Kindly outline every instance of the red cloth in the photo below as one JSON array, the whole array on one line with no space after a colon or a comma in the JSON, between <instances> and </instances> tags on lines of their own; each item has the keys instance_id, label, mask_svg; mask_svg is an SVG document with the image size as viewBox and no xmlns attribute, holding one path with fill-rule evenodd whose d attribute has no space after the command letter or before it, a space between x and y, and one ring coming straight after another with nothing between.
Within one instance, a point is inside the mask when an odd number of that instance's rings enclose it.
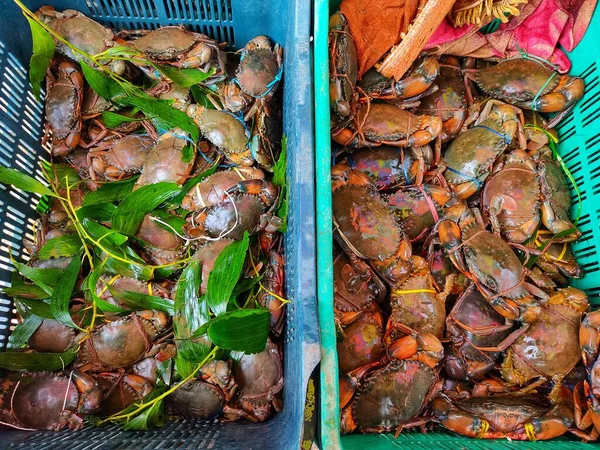
<instances>
[{"instance_id":1,"label":"red cloth","mask_svg":"<svg viewBox=\"0 0 600 450\"><path fill-rule=\"evenodd\" d=\"M520 15L512 18L508 23L502 24L496 32L484 36L474 25L455 28L446 18L424 48L435 54L450 54L458 56L470 56L478 58L489 58L494 57L507 58L518 56L520 48L528 53L544 59L559 67L560 73L568 72L571 64L567 56L557 45L561 46L568 51L572 51L581 40L591 20L597 0L532 0L522 7Z\"/></svg>"}]
</instances>

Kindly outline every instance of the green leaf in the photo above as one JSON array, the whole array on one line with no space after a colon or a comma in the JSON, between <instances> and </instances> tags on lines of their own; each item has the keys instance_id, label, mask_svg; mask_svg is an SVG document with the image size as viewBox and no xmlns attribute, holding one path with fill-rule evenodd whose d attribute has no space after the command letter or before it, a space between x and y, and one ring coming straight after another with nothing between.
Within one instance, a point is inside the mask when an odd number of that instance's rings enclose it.
<instances>
[{"instance_id":1,"label":"green leaf","mask_svg":"<svg viewBox=\"0 0 600 450\"><path fill-rule=\"evenodd\" d=\"M28 315L23 321L23 322L17 325L11 334L8 340L8 345L7 349L10 351L15 351L25 346L31 336L37 329L43 321L43 318L33 315Z\"/></svg>"},{"instance_id":2,"label":"green leaf","mask_svg":"<svg viewBox=\"0 0 600 450\"><path fill-rule=\"evenodd\" d=\"M33 353L11 352L0 352L0 368L12 371L55 371L64 369L69 364L73 361L78 351L78 347L74 347L62 353Z\"/></svg>"},{"instance_id":3,"label":"green leaf","mask_svg":"<svg viewBox=\"0 0 600 450\"><path fill-rule=\"evenodd\" d=\"M287 156L287 137L283 135L281 143L281 151L278 159L273 168L273 178L272 180L273 184L279 187L282 187L286 185L286 178Z\"/></svg>"},{"instance_id":4,"label":"green leaf","mask_svg":"<svg viewBox=\"0 0 600 450\"><path fill-rule=\"evenodd\" d=\"M121 301L133 310L157 310L165 312L170 315L174 315L174 303L171 299L166 299L156 296L130 291L117 292L114 288L110 290L114 298Z\"/></svg>"},{"instance_id":5,"label":"green leaf","mask_svg":"<svg viewBox=\"0 0 600 450\"><path fill-rule=\"evenodd\" d=\"M98 281L105 268L105 262L102 262L92 271L84 281L82 286L86 293L86 298L95 303L97 307L105 313L122 313L127 311L127 310L116 305L114 305L100 298L97 293Z\"/></svg>"},{"instance_id":6,"label":"green leaf","mask_svg":"<svg viewBox=\"0 0 600 450\"><path fill-rule=\"evenodd\" d=\"M75 168L67 164L63 164L51 163L47 161L41 161L43 176L48 182L62 189L68 186L72 186L82 180Z\"/></svg>"},{"instance_id":7,"label":"green leaf","mask_svg":"<svg viewBox=\"0 0 600 450\"><path fill-rule=\"evenodd\" d=\"M90 87L99 95L107 100L123 105L125 100L131 96L147 99L154 99L146 93L140 88L126 81L117 81L99 70L91 68L87 63L80 61L83 74Z\"/></svg>"},{"instance_id":8,"label":"green leaf","mask_svg":"<svg viewBox=\"0 0 600 450\"><path fill-rule=\"evenodd\" d=\"M196 85L191 87L191 92L195 102L201 105L206 108L211 109L217 109L213 103L209 98L209 96L220 105L219 97L212 91L208 88L200 85Z\"/></svg>"},{"instance_id":9,"label":"green leaf","mask_svg":"<svg viewBox=\"0 0 600 450\"><path fill-rule=\"evenodd\" d=\"M120 201L128 195L132 190L136 182L137 178L133 178L127 180L107 183L101 186L98 190L88 193L84 198L82 206L90 206L98 204L110 203L111 202Z\"/></svg>"},{"instance_id":10,"label":"green leaf","mask_svg":"<svg viewBox=\"0 0 600 450\"><path fill-rule=\"evenodd\" d=\"M235 351L241 351L247 353L259 353L265 349L267 339L269 331L270 315L269 311L265 309L241 309L225 313L211 320L193 334L193 337L197 337L207 333L213 343L217 346L226 350Z\"/></svg>"},{"instance_id":11,"label":"green leaf","mask_svg":"<svg viewBox=\"0 0 600 450\"><path fill-rule=\"evenodd\" d=\"M168 203L172 206L179 206L183 200L186 194L200 182L204 179L211 175L215 173L218 165L217 161L212 166L203 172L191 178L182 186L180 192Z\"/></svg>"},{"instance_id":12,"label":"green leaf","mask_svg":"<svg viewBox=\"0 0 600 450\"><path fill-rule=\"evenodd\" d=\"M167 123L170 128L179 128L190 134L193 142L198 141L200 137L199 130L191 118L181 111L173 107L167 102L151 98L131 97L125 97L120 102L124 105L137 107L146 114L152 117L156 117Z\"/></svg>"},{"instance_id":13,"label":"green leaf","mask_svg":"<svg viewBox=\"0 0 600 450\"><path fill-rule=\"evenodd\" d=\"M155 209L162 203L177 194L180 190L179 186L175 183L166 183L162 182L154 184L143 186L126 196L114 212L111 222L113 229L131 235L135 234L142 222L145 215Z\"/></svg>"},{"instance_id":14,"label":"green leaf","mask_svg":"<svg viewBox=\"0 0 600 450\"><path fill-rule=\"evenodd\" d=\"M113 275L119 275L126 277L134 278L142 281L146 281L152 279L154 275L154 271L144 263L134 263L133 261L129 263L124 262L108 256L106 259L105 267L107 272ZM135 252L128 247L125 250L126 257L131 261L134 256ZM104 257L107 257L103 254Z\"/></svg>"},{"instance_id":15,"label":"green leaf","mask_svg":"<svg viewBox=\"0 0 600 450\"><path fill-rule=\"evenodd\" d=\"M11 273L11 286L0 290L6 295L10 297L20 297L37 300L45 299L51 296L47 291L34 284L28 284L20 277L18 271L16 271Z\"/></svg>"},{"instance_id":16,"label":"green leaf","mask_svg":"<svg viewBox=\"0 0 600 450\"><path fill-rule=\"evenodd\" d=\"M104 111L102 114L102 121L107 128L113 129L118 127L125 123L137 122L145 120L145 118L140 118L130 117L112 112L108 111Z\"/></svg>"},{"instance_id":17,"label":"green leaf","mask_svg":"<svg viewBox=\"0 0 600 450\"><path fill-rule=\"evenodd\" d=\"M191 162L195 155L195 151L193 146L188 144L183 148L182 153L182 158L183 162L187 164Z\"/></svg>"},{"instance_id":18,"label":"green leaf","mask_svg":"<svg viewBox=\"0 0 600 450\"><path fill-rule=\"evenodd\" d=\"M165 417L163 400L161 399L153 404L150 408L145 409L133 418L123 424L122 428L125 430L131 430L146 431L155 428L159 428L164 425Z\"/></svg>"},{"instance_id":19,"label":"green leaf","mask_svg":"<svg viewBox=\"0 0 600 450\"><path fill-rule=\"evenodd\" d=\"M88 206L84 206L80 207L75 211L78 219L82 221L87 218L87 219L94 220L101 222L110 222L113 214L117 207L112 203L104 203Z\"/></svg>"},{"instance_id":20,"label":"green leaf","mask_svg":"<svg viewBox=\"0 0 600 450\"><path fill-rule=\"evenodd\" d=\"M41 83L44 79L48 68L54 55L56 49L54 41L51 35L40 25L28 16L24 14L29 24L31 32L33 45L33 53L30 60L29 76L33 93L38 102L40 99Z\"/></svg>"},{"instance_id":21,"label":"green leaf","mask_svg":"<svg viewBox=\"0 0 600 450\"><path fill-rule=\"evenodd\" d=\"M46 243L38 252L36 256L41 260L46 260L51 258L66 257L74 256L82 247L82 242L77 234L67 234L52 239L46 242Z\"/></svg>"},{"instance_id":22,"label":"green leaf","mask_svg":"<svg viewBox=\"0 0 600 450\"><path fill-rule=\"evenodd\" d=\"M62 269L52 268L45 268L43 269L30 267L24 264L13 261L13 264L20 274L31 281L45 291L47 294L52 295L54 287L62 273Z\"/></svg>"},{"instance_id":23,"label":"green leaf","mask_svg":"<svg viewBox=\"0 0 600 450\"><path fill-rule=\"evenodd\" d=\"M176 285L173 321L173 330L179 354L186 360L194 362L201 362L208 354L211 348L210 342L206 339L191 340L192 332L209 320L209 315L206 302L200 301L199 294L201 282L201 274L200 265L198 260L192 260L184 270L181 275ZM177 367L179 373L182 371L182 367ZM180 373L184 377L189 374Z\"/></svg>"},{"instance_id":24,"label":"green leaf","mask_svg":"<svg viewBox=\"0 0 600 450\"><path fill-rule=\"evenodd\" d=\"M254 286L262 279L264 274L250 278L243 279L237 283L232 293L232 297L236 297L245 292L249 290Z\"/></svg>"},{"instance_id":25,"label":"green leaf","mask_svg":"<svg viewBox=\"0 0 600 450\"><path fill-rule=\"evenodd\" d=\"M187 221L181 217L177 215L171 214L164 210L160 209L156 209L150 214L153 216L161 220L154 222L162 228L172 233L182 235L184 234L184 227L187 223Z\"/></svg>"},{"instance_id":26,"label":"green leaf","mask_svg":"<svg viewBox=\"0 0 600 450\"><path fill-rule=\"evenodd\" d=\"M194 369L197 367L197 363L192 362L182 357L180 353L177 353L174 358L174 362L177 373L181 378L185 378L193 373Z\"/></svg>"},{"instance_id":27,"label":"green leaf","mask_svg":"<svg viewBox=\"0 0 600 450\"><path fill-rule=\"evenodd\" d=\"M242 240L234 242L225 248L216 259L214 268L210 273L207 286L208 294L208 304L212 312L217 316L221 314L225 313L229 300L236 285L241 275L249 244L249 237L246 231Z\"/></svg>"},{"instance_id":28,"label":"green leaf","mask_svg":"<svg viewBox=\"0 0 600 450\"><path fill-rule=\"evenodd\" d=\"M51 312L49 303L45 301L32 299L22 298L15 298L15 306L26 313L40 317L50 319L55 319Z\"/></svg>"},{"instance_id":29,"label":"green leaf","mask_svg":"<svg viewBox=\"0 0 600 450\"><path fill-rule=\"evenodd\" d=\"M70 313L69 306L73 291L78 278L81 266L81 259L79 253L71 261L68 267L61 274L60 283L57 283L51 298L50 305L51 312L58 321L71 328L79 328L73 321Z\"/></svg>"},{"instance_id":30,"label":"green leaf","mask_svg":"<svg viewBox=\"0 0 600 450\"><path fill-rule=\"evenodd\" d=\"M216 73L216 69L212 66L209 71L205 72L195 68L175 68L170 66L155 64L154 67L176 84L182 87L190 87L204 81Z\"/></svg>"},{"instance_id":31,"label":"green leaf","mask_svg":"<svg viewBox=\"0 0 600 450\"><path fill-rule=\"evenodd\" d=\"M112 229L106 227L86 218L82 222L82 226L87 233L95 240L99 242L110 250L113 250L120 255L123 254L119 247L128 241L128 237ZM116 247L111 249L108 245Z\"/></svg>"},{"instance_id":32,"label":"green leaf","mask_svg":"<svg viewBox=\"0 0 600 450\"><path fill-rule=\"evenodd\" d=\"M104 51L93 56L97 59L109 59L113 57L135 57L140 54L138 51L131 47L120 45L122 46L115 46L111 47Z\"/></svg>"},{"instance_id":33,"label":"green leaf","mask_svg":"<svg viewBox=\"0 0 600 450\"><path fill-rule=\"evenodd\" d=\"M14 169L4 167L0 167L0 182L5 184L10 185L27 192L31 192L54 197L55 195L50 189L32 177Z\"/></svg>"}]
</instances>

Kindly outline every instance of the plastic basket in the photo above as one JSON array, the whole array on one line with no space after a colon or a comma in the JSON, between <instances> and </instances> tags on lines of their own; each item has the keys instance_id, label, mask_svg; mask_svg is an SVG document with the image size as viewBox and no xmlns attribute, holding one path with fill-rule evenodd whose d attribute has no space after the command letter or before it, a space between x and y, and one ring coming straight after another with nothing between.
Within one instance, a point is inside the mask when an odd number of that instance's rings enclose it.
<instances>
[{"instance_id":1,"label":"plastic basket","mask_svg":"<svg viewBox=\"0 0 600 450\"><path fill-rule=\"evenodd\" d=\"M392 435L363 435L357 434L341 437L339 433L338 376L335 329L333 317L332 224L331 210L329 108L328 20L339 4L339 0L315 0L315 126L317 193L317 257L319 314L322 348L321 373L321 424L320 428L322 448L329 449L415 449L530 449L534 450L584 448L592 444L584 444L573 439L565 438L544 442L509 442L505 440L487 441L468 439L446 431L436 430L425 435L415 431L403 432L396 441ZM573 175L581 193L582 208L578 226L583 235L573 246L573 251L586 273L582 279L574 281L572 285L585 291L592 305L600 306L600 256L596 253L600 248L600 104L597 99L600 94L599 80L600 58L597 49L597 41L600 34L600 8L597 8L585 38L570 55L573 65L571 73L582 76L586 83L585 97L579 102L573 112L561 123L559 130L561 141L557 149ZM573 207L572 214L576 214L578 196L572 191Z\"/></svg>"},{"instance_id":2,"label":"plastic basket","mask_svg":"<svg viewBox=\"0 0 600 450\"><path fill-rule=\"evenodd\" d=\"M284 46L284 131L288 138L288 179L290 190L289 230L285 237L287 295L292 301L288 304L284 346L284 363L285 381L283 410L268 422L260 424L180 421L170 422L161 429L149 432L125 432L116 427L89 428L76 432L26 432L0 431L0 448L10 445L14 448L123 449L187 448L202 449L297 449L301 442L306 387L308 379L319 358L319 338L316 318L314 192L314 173L312 125L312 90L310 50L310 4L304 1L284 0L256 1L234 0L92 0L80 1L51 0L25 3L32 11L44 4L51 4L58 10L74 8L96 20L116 28L155 28L162 25L182 24L190 29L230 43L236 50L256 35L265 34ZM12 0L0 0L1 13L0 22L0 165L13 167L39 177L38 162L47 156L40 146L43 106L35 101L30 90L27 71L31 50L31 37L26 20ZM7 286L12 268L8 253L9 245L15 255L24 256L21 240L26 235L30 235L38 197L10 187L0 186L0 286ZM0 297L0 351L4 346L15 320L9 299Z\"/></svg>"}]
</instances>

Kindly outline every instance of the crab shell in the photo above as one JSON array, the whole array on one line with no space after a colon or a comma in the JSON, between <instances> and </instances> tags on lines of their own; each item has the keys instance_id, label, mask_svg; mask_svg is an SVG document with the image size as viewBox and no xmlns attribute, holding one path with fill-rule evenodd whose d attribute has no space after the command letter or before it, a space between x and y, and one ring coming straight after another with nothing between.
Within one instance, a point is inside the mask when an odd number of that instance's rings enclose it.
<instances>
[{"instance_id":1,"label":"crab shell","mask_svg":"<svg viewBox=\"0 0 600 450\"><path fill-rule=\"evenodd\" d=\"M67 350L71 345L75 336L75 329L67 326L57 320L45 318L35 332L29 337L28 344L30 347L38 352L61 353Z\"/></svg>"},{"instance_id":2,"label":"crab shell","mask_svg":"<svg viewBox=\"0 0 600 450\"><path fill-rule=\"evenodd\" d=\"M133 46L138 50L155 59L166 61L174 59L191 49L197 41L196 35L187 31L179 26L168 26L156 29L137 39L133 42Z\"/></svg>"},{"instance_id":3,"label":"crab shell","mask_svg":"<svg viewBox=\"0 0 600 450\"><path fill-rule=\"evenodd\" d=\"M42 372L26 372L11 375L0 382L0 419L5 425L36 430L60 430L67 425L74 430L83 427L83 420L76 414L81 413L93 413L98 410L102 396L102 391L94 380L89 376L78 371L56 373Z\"/></svg>"},{"instance_id":4,"label":"crab shell","mask_svg":"<svg viewBox=\"0 0 600 450\"><path fill-rule=\"evenodd\" d=\"M377 308L373 311L364 311L360 317L342 330L342 338L338 341L337 346L339 369L344 373L348 373L355 369L362 367L380 360L384 353L384 345L383 341L384 331L384 320L381 312Z\"/></svg>"},{"instance_id":5,"label":"crab shell","mask_svg":"<svg viewBox=\"0 0 600 450\"><path fill-rule=\"evenodd\" d=\"M49 6L43 6L36 13L37 16L72 45L91 55L95 55L103 52L114 45L114 34L110 29L105 27L75 10L65 10L62 12L55 11L53 7ZM63 43L57 42L57 48L59 52L76 61L81 61L83 57L76 53Z\"/></svg>"},{"instance_id":6,"label":"crab shell","mask_svg":"<svg viewBox=\"0 0 600 450\"><path fill-rule=\"evenodd\" d=\"M150 136L133 134L116 140L110 145L109 149L101 153L91 153L92 159L92 167L95 173L101 174L110 180L120 180L137 173L141 172L150 150L156 143Z\"/></svg>"},{"instance_id":7,"label":"crab shell","mask_svg":"<svg viewBox=\"0 0 600 450\"><path fill-rule=\"evenodd\" d=\"M360 130L368 140L373 142L392 141L396 141L407 138L418 130L422 121L421 117L404 110L397 106L389 104L373 104L368 107L364 107L359 110L356 119L356 123L361 124Z\"/></svg>"},{"instance_id":8,"label":"crab shell","mask_svg":"<svg viewBox=\"0 0 600 450\"><path fill-rule=\"evenodd\" d=\"M361 432L378 432L394 430L405 422L417 417L424 408L432 394L437 380L437 375L431 368L424 364L415 360L402 360L400 361L392 361L382 368L375 371L365 381L355 396L352 406L352 414L354 421Z\"/></svg>"},{"instance_id":9,"label":"crab shell","mask_svg":"<svg viewBox=\"0 0 600 450\"><path fill-rule=\"evenodd\" d=\"M271 416L273 405L277 408L276 395L283 389L283 368L280 354L276 344L268 340L264 351L256 354L245 354L233 364L232 373L238 388L236 400L240 407L244 411L252 418L260 422L267 420Z\"/></svg>"},{"instance_id":10,"label":"crab shell","mask_svg":"<svg viewBox=\"0 0 600 450\"><path fill-rule=\"evenodd\" d=\"M426 261L418 256L412 256L412 269L409 276L403 283L395 285L391 291L390 300L392 310L390 321L408 326L418 333L430 333L441 339L444 333L446 312L445 307L445 299L435 292L433 280Z\"/></svg>"},{"instance_id":11,"label":"crab shell","mask_svg":"<svg viewBox=\"0 0 600 450\"><path fill-rule=\"evenodd\" d=\"M281 47L277 44L273 47L268 37L264 36L257 36L248 42L242 50L240 62L236 71L236 80L243 92L254 98L262 98L268 96L276 90L281 76L281 63L282 51Z\"/></svg>"},{"instance_id":12,"label":"crab shell","mask_svg":"<svg viewBox=\"0 0 600 450\"><path fill-rule=\"evenodd\" d=\"M205 138L220 149L226 156L234 162L246 166L251 166L254 161L247 146L250 134L246 127L245 123L229 112L210 109L204 107L196 104L191 104L186 111L187 115L192 118Z\"/></svg>"},{"instance_id":13,"label":"crab shell","mask_svg":"<svg viewBox=\"0 0 600 450\"><path fill-rule=\"evenodd\" d=\"M262 282L266 289L260 291L256 300L261 306L269 310L270 314L270 329L273 334L277 336L281 335L285 321L285 313L286 309L285 304L280 300L284 295L284 260L283 256L273 250L268 257L268 261L263 274Z\"/></svg>"},{"instance_id":14,"label":"crab shell","mask_svg":"<svg viewBox=\"0 0 600 450\"><path fill-rule=\"evenodd\" d=\"M393 255L400 244L401 238L400 230L388 205L381 197L373 185L360 185L346 184L334 190L332 204L335 221L341 234L363 258L384 260Z\"/></svg>"},{"instance_id":15,"label":"crab shell","mask_svg":"<svg viewBox=\"0 0 600 450\"><path fill-rule=\"evenodd\" d=\"M217 386L201 380L190 380L180 387L167 397L167 404L172 413L188 419L211 420L219 416L223 408L225 401L225 397L223 391Z\"/></svg>"},{"instance_id":16,"label":"crab shell","mask_svg":"<svg viewBox=\"0 0 600 450\"><path fill-rule=\"evenodd\" d=\"M184 157L184 150L188 143L184 137L184 133L176 129L174 129L162 135L161 135L157 143L148 151L142 170L142 172L134 187L136 189L142 186L162 182L174 182L181 185L186 181L194 165L194 156L188 159Z\"/></svg>"},{"instance_id":17,"label":"crab shell","mask_svg":"<svg viewBox=\"0 0 600 450\"><path fill-rule=\"evenodd\" d=\"M157 337L168 325L169 318L166 313L159 311L138 311L118 320L100 325L92 332L91 337L84 342L79 353L77 365L83 367L98 370L112 370L127 367L142 359L150 349L152 343Z\"/></svg>"},{"instance_id":18,"label":"crab shell","mask_svg":"<svg viewBox=\"0 0 600 450\"><path fill-rule=\"evenodd\" d=\"M351 104L354 96L354 89L356 84L358 68L358 64L356 47L348 26L346 19L341 13L337 12L330 17L329 24L329 46L330 64L332 68L330 76L330 88L329 86L331 109L338 115L344 117L350 116L352 112Z\"/></svg>"},{"instance_id":19,"label":"crab shell","mask_svg":"<svg viewBox=\"0 0 600 450\"><path fill-rule=\"evenodd\" d=\"M589 304L586 296L583 292L573 288L563 288L554 293L543 307L537 319L508 349L502 363L502 375L511 384L523 385L528 381L539 376L558 382L575 367L581 357L579 349L579 334L582 317Z\"/></svg>"},{"instance_id":20,"label":"crab shell","mask_svg":"<svg viewBox=\"0 0 600 450\"><path fill-rule=\"evenodd\" d=\"M506 319L495 310L476 289L474 284L470 284L461 295L446 319L447 333L451 336L452 346L447 349L444 361L444 371L453 380L466 381L480 378L493 369L499 352L484 351L477 348L496 347L511 333L510 327L506 327Z\"/></svg>"}]
</instances>

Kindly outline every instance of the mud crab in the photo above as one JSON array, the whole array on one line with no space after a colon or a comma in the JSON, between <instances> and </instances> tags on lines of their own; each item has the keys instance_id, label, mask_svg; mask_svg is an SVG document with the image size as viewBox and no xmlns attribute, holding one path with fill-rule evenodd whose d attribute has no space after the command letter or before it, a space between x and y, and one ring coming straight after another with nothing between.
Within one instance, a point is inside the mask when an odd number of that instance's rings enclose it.
<instances>
[{"instance_id":1,"label":"mud crab","mask_svg":"<svg viewBox=\"0 0 600 450\"><path fill-rule=\"evenodd\" d=\"M188 144L187 137L182 131L175 129L161 135L156 143L148 152L142 168L142 172L133 189L143 186L160 182L174 182L178 184L183 184L187 179L194 165L194 156L187 161L184 157L184 149Z\"/></svg>"},{"instance_id":2,"label":"mud crab","mask_svg":"<svg viewBox=\"0 0 600 450\"><path fill-rule=\"evenodd\" d=\"M83 420L79 415L97 412L102 398L102 391L92 377L79 371L75 371L54 373L44 372L26 372L11 375L0 381L0 420L2 424L14 428L28 430L59 430L67 426L72 429L78 429L83 427Z\"/></svg>"},{"instance_id":3,"label":"mud crab","mask_svg":"<svg viewBox=\"0 0 600 450\"><path fill-rule=\"evenodd\" d=\"M375 186L364 173L341 166L333 166L332 171L333 203L333 212L335 228L335 235L341 246L362 259L369 260L377 272L389 283L393 285L401 282L407 278L410 272L410 258L412 251L410 242L402 233L389 207L379 194Z\"/></svg>"},{"instance_id":4,"label":"mud crab","mask_svg":"<svg viewBox=\"0 0 600 450\"><path fill-rule=\"evenodd\" d=\"M94 21L83 14L75 10L65 10L61 12L56 11L52 6L43 6L35 13L39 18L57 33L74 46L91 55L96 55L101 53L115 45L114 34L111 30ZM81 61L85 58L74 51L66 45L59 41L56 41L57 50L62 54L76 61ZM114 60L109 63L110 70L118 74L122 74L125 70L125 65L123 61Z\"/></svg>"},{"instance_id":5,"label":"mud crab","mask_svg":"<svg viewBox=\"0 0 600 450\"><path fill-rule=\"evenodd\" d=\"M438 223L439 237L455 267L473 281L481 293L500 314L511 320L517 319L527 322L534 322L540 310L540 301L544 301L549 297L542 290L525 281L525 276L530 275L507 243L498 236L486 231L477 210L468 210L464 204L457 204L445 211L447 218Z\"/></svg>"},{"instance_id":6,"label":"mud crab","mask_svg":"<svg viewBox=\"0 0 600 450\"><path fill-rule=\"evenodd\" d=\"M458 199L463 200L477 193L490 173L493 165L496 160L514 140L515 136L519 136L520 147L525 148L524 136L519 131L521 127L519 116L520 112L515 107L493 100L487 102L473 126L458 135L451 141L444 154L444 160L447 166L444 175L449 184L453 185Z\"/></svg>"},{"instance_id":7,"label":"mud crab","mask_svg":"<svg viewBox=\"0 0 600 450\"><path fill-rule=\"evenodd\" d=\"M266 420L271 416L273 408L278 412L281 408L281 400L278 395L283 387L283 370L281 358L277 345L268 340L264 351L256 354L246 354L233 363L232 371L233 377L238 387L232 405L226 405L223 411L226 419L231 420L242 417L254 422L261 422Z\"/></svg>"},{"instance_id":8,"label":"mud crab","mask_svg":"<svg viewBox=\"0 0 600 450\"><path fill-rule=\"evenodd\" d=\"M447 350L444 362L444 371L451 379L462 381L479 380L494 367L500 349L511 334L513 323L507 320L495 310L491 306L471 283L460 296L446 319L446 328L452 344Z\"/></svg>"},{"instance_id":9,"label":"mud crab","mask_svg":"<svg viewBox=\"0 0 600 450\"><path fill-rule=\"evenodd\" d=\"M543 248L543 252L535 261L536 268L534 270L539 269L543 275L548 277L562 284L567 284L569 278L579 278L583 276L583 269L578 263L571 249L571 244L566 242L558 243L553 242L548 244L548 240L552 235L551 231L539 229L536 234L534 239L530 244L532 247Z\"/></svg>"},{"instance_id":10,"label":"mud crab","mask_svg":"<svg viewBox=\"0 0 600 450\"><path fill-rule=\"evenodd\" d=\"M581 318L589 305L586 294L574 288L564 288L554 292L543 306L537 320L507 348L501 367L502 377L511 385L525 386L531 380L537 379L536 384L551 379L555 387L550 395L551 400L557 401L562 380L575 366L579 361L581 357L579 350L579 339Z\"/></svg>"},{"instance_id":11,"label":"mud crab","mask_svg":"<svg viewBox=\"0 0 600 450\"><path fill-rule=\"evenodd\" d=\"M439 62L439 74L435 79L435 83L438 88L437 90L421 99L416 113L430 115L436 115L440 117L442 121L442 129L440 136L442 143L447 143L459 133L468 115L466 104L467 104L465 86L461 68L457 58L452 56L442 56Z\"/></svg>"},{"instance_id":12,"label":"mud crab","mask_svg":"<svg viewBox=\"0 0 600 450\"><path fill-rule=\"evenodd\" d=\"M438 88L433 84L439 73L440 67L436 57L429 56L423 58L412 66L414 67L402 80L396 81L392 78L386 78L373 68L366 72L358 83L358 87L366 95L367 99L373 99L384 100L402 106L410 105L412 101L426 96Z\"/></svg>"},{"instance_id":13,"label":"mud crab","mask_svg":"<svg viewBox=\"0 0 600 450\"><path fill-rule=\"evenodd\" d=\"M217 417L223 409L225 402L225 395L219 387L210 383L201 380L195 379L187 382L167 397L167 404L171 413L189 419L211 420Z\"/></svg>"},{"instance_id":14,"label":"mud crab","mask_svg":"<svg viewBox=\"0 0 600 450\"><path fill-rule=\"evenodd\" d=\"M360 107L354 119L354 124L347 128L332 130L332 139L340 145L354 147L370 147L384 144L401 147L423 146L430 143L438 137L442 128L441 118L435 116L425 115L417 116L395 105L385 104L371 104Z\"/></svg>"},{"instance_id":15,"label":"mud crab","mask_svg":"<svg viewBox=\"0 0 600 450\"><path fill-rule=\"evenodd\" d=\"M254 112L266 107L268 102L277 88L282 74L282 64L283 50L279 44L272 45L270 39L266 36L257 36L248 42L241 51L240 62L235 73L235 80L243 92L256 100L244 119L247 120L254 116Z\"/></svg>"},{"instance_id":16,"label":"mud crab","mask_svg":"<svg viewBox=\"0 0 600 450\"><path fill-rule=\"evenodd\" d=\"M591 441L600 437L600 311L593 311L586 314L581 324L579 337L582 354L582 359L587 371L588 379L584 381L584 391L586 395L588 409L585 415L579 419L578 428L585 429L593 426L592 431L588 437ZM581 408L576 402L579 409Z\"/></svg>"},{"instance_id":17,"label":"mud crab","mask_svg":"<svg viewBox=\"0 0 600 450\"><path fill-rule=\"evenodd\" d=\"M283 330L285 323L285 305L281 300L284 294L284 260L282 255L274 251L269 255L263 275L262 282L266 289L262 289L258 294L257 301L262 307L269 309L271 317L270 326L271 332L276 336L280 336Z\"/></svg>"},{"instance_id":18,"label":"mud crab","mask_svg":"<svg viewBox=\"0 0 600 450\"><path fill-rule=\"evenodd\" d=\"M571 234L558 239L558 243L579 238L580 233L565 215L561 207L556 214L551 199L551 195L543 195L551 191L551 187L546 183L545 170L539 171L534 162L524 150L515 150L504 158L501 164L497 165L492 176L486 181L482 194L482 210L491 223L493 229L509 241L517 243L522 243L530 239L538 228L541 221L550 226L549 230L554 234L574 230Z\"/></svg>"},{"instance_id":19,"label":"mud crab","mask_svg":"<svg viewBox=\"0 0 600 450\"><path fill-rule=\"evenodd\" d=\"M52 153L57 156L65 156L77 147L81 138L82 124L81 111L84 83L82 74L73 63L65 61L59 64L57 69L58 77L55 81L49 80L45 108L47 124L52 136Z\"/></svg>"},{"instance_id":20,"label":"mud crab","mask_svg":"<svg viewBox=\"0 0 600 450\"><path fill-rule=\"evenodd\" d=\"M491 397L472 397L465 399L455 400L444 394L435 399L432 404L434 419L448 429L455 432L472 438L493 439L506 438L514 440L547 440L563 435L568 431L573 422L573 405L568 388L562 387L560 400L557 405L549 403L542 396L521 396L499 395Z\"/></svg>"},{"instance_id":21,"label":"mud crab","mask_svg":"<svg viewBox=\"0 0 600 450\"><path fill-rule=\"evenodd\" d=\"M543 112L559 112L571 109L576 102L583 96L585 85L583 78L566 75L561 75L553 69L548 67L540 61L526 58L518 58L505 60L496 65L477 70L475 74L476 83L486 94L510 103L520 108Z\"/></svg>"},{"instance_id":22,"label":"mud crab","mask_svg":"<svg viewBox=\"0 0 600 450\"><path fill-rule=\"evenodd\" d=\"M100 325L94 330L89 338L83 342L76 365L83 371L112 370L130 366L149 354L153 341L167 328L169 321L168 314L158 311L138 311L120 319Z\"/></svg>"},{"instance_id":23,"label":"mud crab","mask_svg":"<svg viewBox=\"0 0 600 450\"><path fill-rule=\"evenodd\" d=\"M209 109L197 104L191 104L186 111L187 115L192 118L205 138L220 149L228 159L237 164L244 166L251 166L254 162L248 144L250 133L244 122L229 112Z\"/></svg>"},{"instance_id":24,"label":"mud crab","mask_svg":"<svg viewBox=\"0 0 600 450\"><path fill-rule=\"evenodd\" d=\"M329 24L330 86L329 88L331 108L334 113L341 117L350 117L353 111L352 105L354 102L356 81L358 68L356 47L348 26L346 19L341 13L337 12L330 17Z\"/></svg>"},{"instance_id":25,"label":"mud crab","mask_svg":"<svg viewBox=\"0 0 600 450\"><path fill-rule=\"evenodd\" d=\"M143 166L149 151L156 144L150 136L144 135L131 134L119 139L110 141L106 146L91 148L88 154L89 168L89 174L92 180L97 180L101 177L111 181L117 181L134 175L141 172Z\"/></svg>"},{"instance_id":26,"label":"mud crab","mask_svg":"<svg viewBox=\"0 0 600 450\"><path fill-rule=\"evenodd\" d=\"M181 238L171 230L167 230L160 225L152 215L146 215L136 233L136 237L140 238L144 242L142 248L152 262L159 265L166 264L170 262L177 261L181 256L183 252L183 242Z\"/></svg>"}]
</instances>

